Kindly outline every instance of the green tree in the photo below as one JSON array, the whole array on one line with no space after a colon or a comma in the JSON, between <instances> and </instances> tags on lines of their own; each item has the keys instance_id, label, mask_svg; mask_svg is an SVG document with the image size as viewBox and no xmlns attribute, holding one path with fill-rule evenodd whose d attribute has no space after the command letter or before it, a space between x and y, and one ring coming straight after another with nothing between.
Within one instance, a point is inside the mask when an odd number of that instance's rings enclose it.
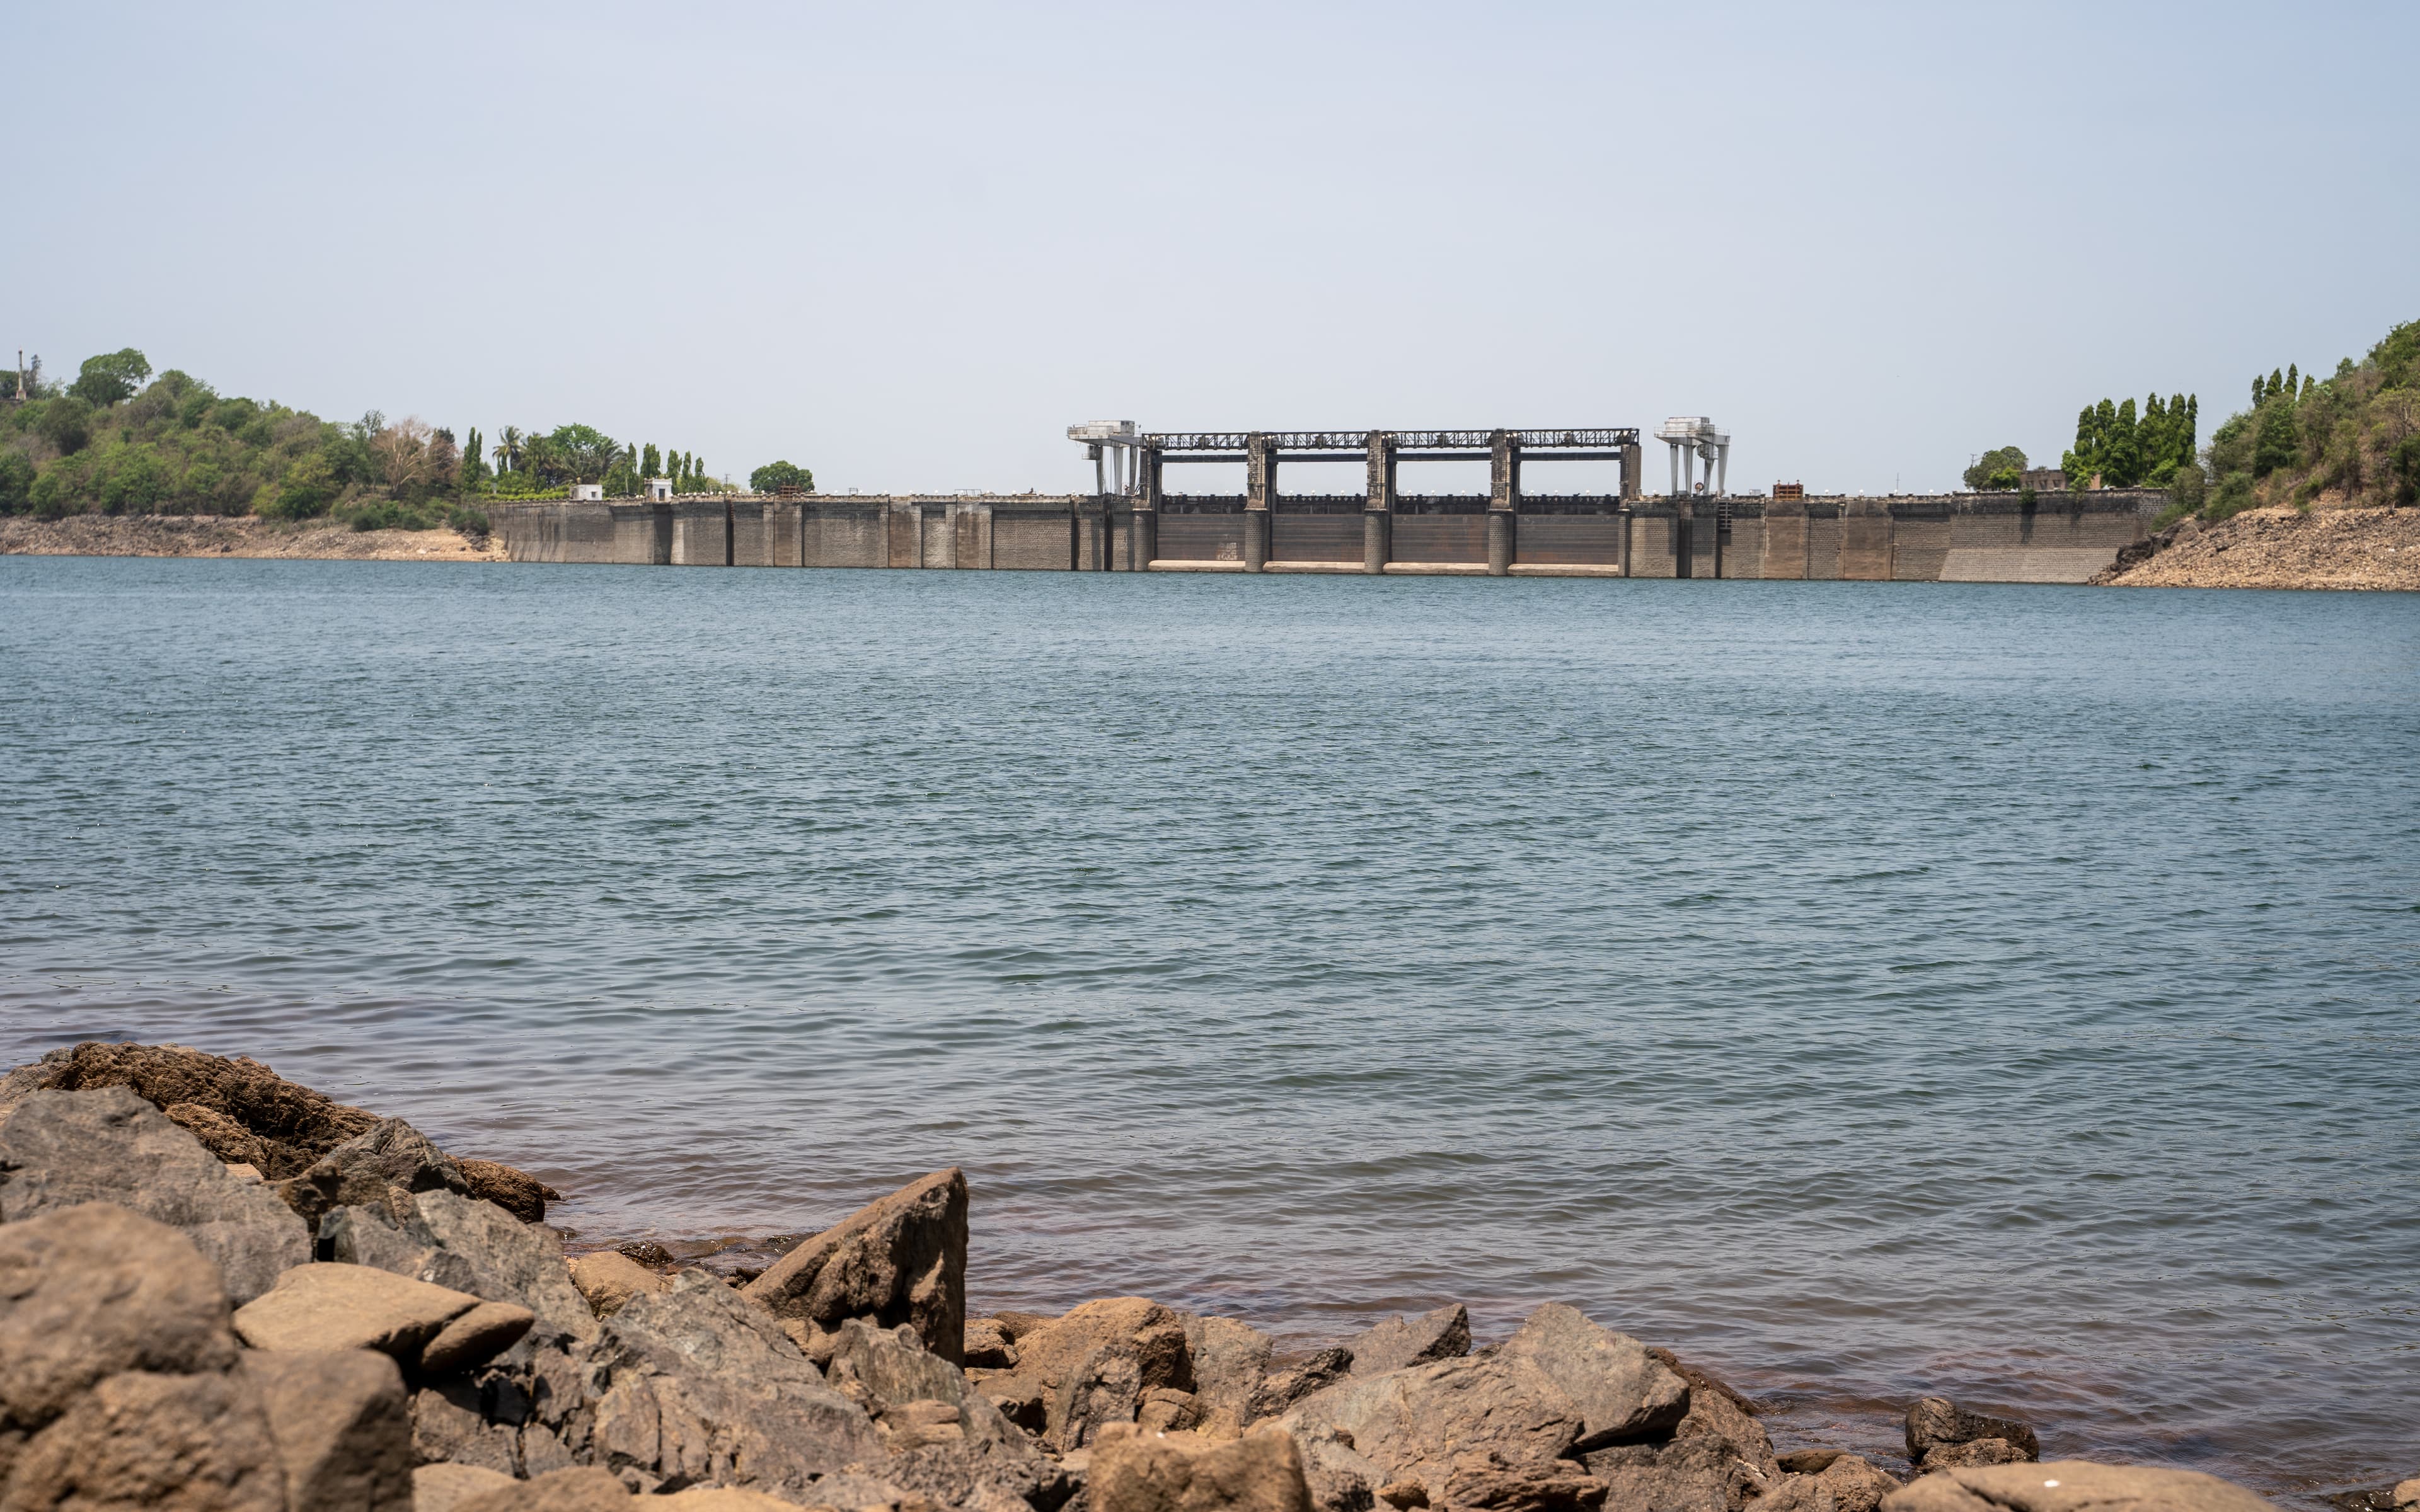
<instances>
[{"instance_id":1,"label":"green tree","mask_svg":"<svg viewBox=\"0 0 2420 1512\"><path fill-rule=\"evenodd\" d=\"M1963 473L1963 483L1971 490L2002 490L2017 488L2022 481L2021 475L2028 465L2025 454L2018 447L2007 446L1983 453Z\"/></svg>"},{"instance_id":2,"label":"green tree","mask_svg":"<svg viewBox=\"0 0 2420 1512\"><path fill-rule=\"evenodd\" d=\"M2294 403L2282 393L2264 401L2257 413L2251 472L2256 481L2294 463L2300 450Z\"/></svg>"},{"instance_id":3,"label":"green tree","mask_svg":"<svg viewBox=\"0 0 2420 1512\"><path fill-rule=\"evenodd\" d=\"M325 454L315 451L297 458L288 464L266 508L258 511L273 517L298 520L316 517L326 513L340 494L342 488Z\"/></svg>"},{"instance_id":4,"label":"green tree","mask_svg":"<svg viewBox=\"0 0 2420 1512\"><path fill-rule=\"evenodd\" d=\"M130 347L116 353L96 356L85 360L70 392L95 409L106 409L132 397L153 370L142 352Z\"/></svg>"},{"instance_id":5,"label":"green tree","mask_svg":"<svg viewBox=\"0 0 2420 1512\"><path fill-rule=\"evenodd\" d=\"M69 393L42 401L40 413L34 420L32 428L64 455L81 452L88 443L92 407L81 397Z\"/></svg>"},{"instance_id":6,"label":"green tree","mask_svg":"<svg viewBox=\"0 0 2420 1512\"><path fill-rule=\"evenodd\" d=\"M37 471L31 459L24 452L10 448L0 451L0 515L21 514L27 508Z\"/></svg>"},{"instance_id":7,"label":"green tree","mask_svg":"<svg viewBox=\"0 0 2420 1512\"><path fill-rule=\"evenodd\" d=\"M813 492L814 485L812 471L783 459L757 468L750 474L750 490L756 493L772 493L785 487L797 488L804 492ZM2019 467L2023 465L2022 454L2018 454Z\"/></svg>"},{"instance_id":8,"label":"green tree","mask_svg":"<svg viewBox=\"0 0 2420 1512\"><path fill-rule=\"evenodd\" d=\"M647 478L661 476L662 461L658 446L654 443L646 443L643 450L639 471L641 475Z\"/></svg>"}]
</instances>

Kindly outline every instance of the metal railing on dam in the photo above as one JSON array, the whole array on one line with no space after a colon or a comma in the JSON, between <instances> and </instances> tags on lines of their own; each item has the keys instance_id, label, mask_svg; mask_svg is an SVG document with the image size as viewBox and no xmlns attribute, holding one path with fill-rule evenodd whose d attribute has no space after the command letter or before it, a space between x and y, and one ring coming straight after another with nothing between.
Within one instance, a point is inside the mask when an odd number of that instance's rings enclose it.
<instances>
[{"instance_id":1,"label":"metal railing on dam","mask_svg":"<svg viewBox=\"0 0 2420 1512\"><path fill-rule=\"evenodd\" d=\"M2118 549L2145 538L2167 497L2159 489L1787 499L1598 495L1283 495L1269 486L1242 495L1131 493L1057 495L702 495L670 501L504 501L487 511L512 561L704 566L1611 577L1718 579L2080 582L2113 564Z\"/></svg>"}]
</instances>

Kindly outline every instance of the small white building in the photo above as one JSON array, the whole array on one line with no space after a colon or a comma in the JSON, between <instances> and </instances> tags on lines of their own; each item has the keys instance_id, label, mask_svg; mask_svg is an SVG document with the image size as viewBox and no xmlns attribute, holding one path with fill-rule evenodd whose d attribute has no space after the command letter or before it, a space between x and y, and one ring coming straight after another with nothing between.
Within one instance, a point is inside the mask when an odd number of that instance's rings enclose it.
<instances>
[{"instance_id":1,"label":"small white building","mask_svg":"<svg viewBox=\"0 0 2420 1512\"><path fill-rule=\"evenodd\" d=\"M668 501L673 497L674 482L670 477L652 477L644 480L644 495L649 501Z\"/></svg>"},{"instance_id":2,"label":"small white building","mask_svg":"<svg viewBox=\"0 0 2420 1512\"><path fill-rule=\"evenodd\" d=\"M573 501L601 501L604 497L603 485L595 483L575 483L570 485L567 499Z\"/></svg>"}]
</instances>

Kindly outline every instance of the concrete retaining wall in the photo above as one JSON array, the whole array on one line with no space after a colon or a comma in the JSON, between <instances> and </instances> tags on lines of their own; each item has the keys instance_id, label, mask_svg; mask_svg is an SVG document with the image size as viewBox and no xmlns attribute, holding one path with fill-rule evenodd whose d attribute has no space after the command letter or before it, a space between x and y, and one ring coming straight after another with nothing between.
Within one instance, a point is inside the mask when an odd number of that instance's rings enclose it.
<instances>
[{"instance_id":1,"label":"concrete retaining wall","mask_svg":"<svg viewBox=\"0 0 2420 1512\"><path fill-rule=\"evenodd\" d=\"M2145 538L2166 496L2155 489L2029 496L2021 493L1711 501L1539 498L1492 524L1483 499L1418 498L1381 521L1388 571L1487 571L1491 530L1509 531L1511 550L1498 571L1628 576L1839 580L2082 582L2111 564L2118 548ZM488 512L512 561L680 565L1090 571L1136 569L1136 514L1125 501L1082 495L819 496L788 500L744 495L686 497L667 503L538 501L492 504ZM1241 570L1247 563L1247 519L1241 496L1170 499L1140 539L1156 542L1154 570ZM1280 500L1267 523L1272 569L1362 570L1373 527L1348 499Z\"/></svg>"}]
</instances>

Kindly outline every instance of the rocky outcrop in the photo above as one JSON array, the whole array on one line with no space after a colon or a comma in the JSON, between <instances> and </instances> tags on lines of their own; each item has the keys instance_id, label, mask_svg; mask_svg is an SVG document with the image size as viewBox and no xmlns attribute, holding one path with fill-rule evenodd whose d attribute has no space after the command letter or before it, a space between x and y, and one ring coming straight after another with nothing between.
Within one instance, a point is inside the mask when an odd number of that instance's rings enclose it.
<instances>
[{"instance_id":1,"label":"rocky outcrop","mask_svg":"<svg viewBox=\"0 0 2420 1512\"><path fill-rule=\"evenodd\" d=\"M2040 1452L2035 1429L2021 1421L1966 1412L1946 1397L1927 1396L1913 1404L1905 1417L1904 1433L1909 1460L1921 1469L1943 1468L1954 1463L1992 1464L2038 1459ZM1974 1450L1976 1458L1953 1457L1932 1464L1927 1462L1943 1451L1982 1441L2002 1441L2006 1448Z\"/></svg>"},{"instance_id":2,"label":"rocky outcrop","mask_svg":"<svg viewBox=\"0 0 2420 1512\"><path fill-rule=\"evenodd\" d=\"M1391 1318L1350 1338L1342 1347L1352 1353L1351 1375L1373 1375L1432 1361L1458 1357L1469 1352L1471 1338L1467 1310L1456 1303L1413 1319Z\"/></svg>"},{"instance_id":3,"label":"rocky outcrop","mask_svg":"<svg viewBox=\"0 0 2420 1512\"><path fill-rule=\"evenodd\" d=\"M954 1167L932 1174L861 1210L841 1224L804 1242L745 1288L746 1296L795 1328L800 1346L818 1360L828 1357L828 1338L845 1319L861 1319L884 1328L911 1325L930 1351L956 1365L964 1350L968 1190L963 1172Z\"/></svg>"},{"instance_id":4,"label":"rocky outcrop","mask_svg":"<svg viewBox=\"0 0 2420 1512\"><path fill-rule=\"evenodd\" d=\"M1577 1450L1662 1437L1682 1420L1690 1408L1690 1389L1679 1376L1652 1358L1639 1340L1598 1326L1575 1309L1561 1304L1548 1304L1535 1310L1501 1350L1506 1357L1531 1361L1578 1405L1584 1419Z\"/></svg>"},{"instance_id":5,"label":"rocky outcrop","mask_svg":"<svg viewBox=\"0 0 2420 1512\"><path fill-rule=\"evenodd\" d=\"M1431 1363L1374 1377L1349 1379L1297 1402L1278 1423L1303 1443L1306 1455L1331 1476L1321 1488L1323 1506L1346 1505L1384 1486L1417 1482L1432 1505L1442 1504L1453 1464L1463 1455L1496 1453L1507 1465L1540 1463L1564 1458L1582 1438L1584 1411L1532 1358L1498 1353ZM1342 1448L1372 1466L1361 1492L1355 1492L1346 1474L1357 1467L1334 1450Z\"/></svg>"},{"instance_id":6,"label":"rocky outcrop","mask_svg":"<svg viewBox=\"0 0 2420 1512\"><path fill-rule=\"evenodd\" d=\"M36 1090L73 1091L124 1087L194 1134L205 1149L225 1165L249 1165L272 1182L302 1177L322 1158L371 1133L382 1123L377 1116L282 1078L265 1065L248 1058L227 1059L181 1046L87 1042L63 1049L0 1077L0 1113ZM457 1165L440 1153L447 1173L439 1184L492 1201L528 1222L541 1221L552 1189L512 1167L487 1161ZM409 1191L427 1189L405 1180ZM323 1209L352 1197L320 1203Z\"/></svg>"},{"instance_id":7,"label":"rocky outcrop","mask_svg":"<svg viewBox=\"0 0 2420 1512\"><path fill-rule=\"evenodd\" d=\"M272 1289L236 1311L233 1325L245 1343L256 1350L377 1350L413 1375L440 1376L463 1371L510 1348L535 1321L531 1311L511 1304L485 1302L475 1296L363 1265L314 1262L287 1272Z\"/></svg>"},{"instance_id":8,"label":"rocky outcrop","mask_svg":"<svg viewBox=\"0 0 2420 1512\"><path fill-rule=\"evenodd\" d=\"M1040 1434L1057 1449L1073 1450L1090 1443L1106 1425L1135 1422L1148 1393L1156 1389L1190 1393L1194 1383L1184 1322L1170 1309L1142 1298L1126 1297L1090 1302L1016 1339L1019 1364L1009 1375L986 1379L982 1388L1014 1413L1029 1401L1039 1403Z\"/></svg>"},{"instance_id":9,"label":"rocky outcrop","mask_svg":"<svg viewBox=\"0 0 2420 1512\"><path fill-rule=\"evenodd\" d=\"M303 1222L269 1187L244 1181L201 1147L195 1137L125 1087L89 1090L32 1090L22 1095L0 1124L0 1222L14 1222L97 1201L113 1203L181 1231L216 1268L225 1289L240 1304L269 1289L283 1272L310 1258L310 1235Z\"/></svg>"},{"instance_id":10,"label":"rocky outcrop","mask_svg":"<svg viewBox=\"0 0 2420 1512\"><path fill-rule=\"evenodd\" d=\"M1216 1441L1187 1433L1147 1434L1129 1427L1103 1432L1092 1460L1089 1491L1092 1512L1310 1512L1311 1503L1301 1455L1293 1439L1282 1432L1258 1431L1234 1440Z\"/></svg>"},{"instance_id":11,"label":"rocky outcrop","mask_svg":"<svg viewBox=\"0 0 2420 1512\"><path fill-rule=\"evenodd\" d=\"M815 1478L882 1458L884 1446L867 1412L837 1392L773 1319L718 1281L695 1272L684 1273L664 1294L635 1298L603 1323L591 1382L595 1392L593 1460L642 1490L699 1485L737 1485L807 1504Z\"/></svg>"},{"instance_id":12,"label":"rocky outcrop","mask_svg":"<svg viewBox=\"0 0 2420 1512\"><path fill-rule=\"evenodd\" d=\"M1880 1512L2277 1512L2272 1504L2246 1489L2211 1475L2186 1471L2115 1466L2074 1460L1947 1470L1923 1476L1882 1500Z\"/></svg>"}]
</instances>

